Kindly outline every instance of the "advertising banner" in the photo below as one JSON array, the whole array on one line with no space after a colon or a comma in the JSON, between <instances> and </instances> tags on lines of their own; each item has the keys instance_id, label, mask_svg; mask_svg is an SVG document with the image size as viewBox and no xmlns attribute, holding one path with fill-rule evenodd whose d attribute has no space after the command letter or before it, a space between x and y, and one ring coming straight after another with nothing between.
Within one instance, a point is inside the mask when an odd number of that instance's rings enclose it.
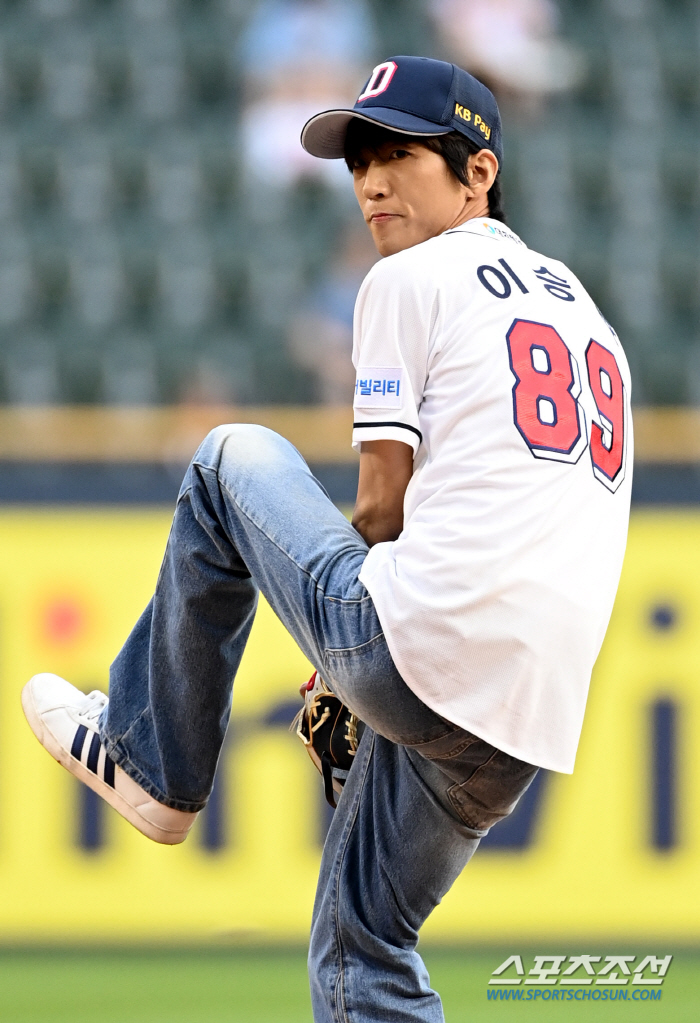
<instances>
[{"instance_id":1,"label":"advertising banner","mask_svg":"<svg viewBox=\"0 0 700 1023\"><path fill-rule=\"evenodd\" d=\"M93 940L191 942L206 939L303 940L308 929L321 847L329 819L320 781L289 725L299 704L298 688L312 670L263 600L235 687L232 720L211 800L185 845L171 849L150 843L53 762L32 736L20 710L20 687L36 671L55 671L86 691L107 686L109 665L152 593L170 522L168 511L143 509L68 510L64 508L2 511L0 525L0 941ZM575 773L571 776L540 774L511 819L496 827L425 928L424 935L445 941L596 937L700 939L700 820L694 811L700 790L700 513L656 510L634 513L623 578L610 629L596 667Z\"/></svg>"}]
</instances>

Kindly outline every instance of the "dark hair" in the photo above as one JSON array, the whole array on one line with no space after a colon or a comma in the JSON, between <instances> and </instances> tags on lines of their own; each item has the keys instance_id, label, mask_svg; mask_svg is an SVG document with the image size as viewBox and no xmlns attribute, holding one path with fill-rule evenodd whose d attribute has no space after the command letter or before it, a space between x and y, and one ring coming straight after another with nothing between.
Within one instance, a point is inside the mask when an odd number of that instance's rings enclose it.
<instances>
[{"instance_id":1,"label":"dark hair","mask_svg":"<svg viewBox=\"0 0 700 1023\"><path fill-rule=\"evenodd\" d=\"M457 131L452 131L446 134L431 136L413 136L395 132L381 126L353 118L348 125L345 142L344 157L350 171L364 149L375 151L386 142L411 142L419 144L443 157L450 171L463 185L467 185L466 169L468 157L484 148ZM490 218L506 223L506 218L503 205L500 167L497 175L488 193L489 211Z\"/></svg>"}]
</instances>

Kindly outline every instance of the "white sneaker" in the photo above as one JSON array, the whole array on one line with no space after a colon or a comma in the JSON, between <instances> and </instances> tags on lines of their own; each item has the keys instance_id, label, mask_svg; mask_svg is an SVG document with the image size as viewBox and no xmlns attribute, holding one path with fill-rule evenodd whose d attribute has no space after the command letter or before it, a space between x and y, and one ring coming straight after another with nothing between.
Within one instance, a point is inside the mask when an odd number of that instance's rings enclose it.
<instances>
[{"instance_id":1,"label":"white sneaker","mask_svg":"<svg viewBox=\"0 0 700 1023\"><path fill-rule=\"evenodd\" d=\"M22 690L22 707L32 730L40 742L57 761L104 799L144 835L156 842L171 845L183 842L198 814L185 812L168 807L156 801L107 756L99 736L98 719L108 702L107 696L97 691L86 695L59 676L49 673L35 675Z\"/></svg>"}]
</instances>

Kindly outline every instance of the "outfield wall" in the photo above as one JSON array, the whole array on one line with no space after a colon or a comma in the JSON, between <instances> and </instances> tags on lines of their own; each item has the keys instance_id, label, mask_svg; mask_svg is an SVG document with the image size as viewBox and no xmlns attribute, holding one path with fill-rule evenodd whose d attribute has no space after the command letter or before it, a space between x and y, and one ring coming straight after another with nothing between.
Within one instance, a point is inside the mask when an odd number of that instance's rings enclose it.
<instances>
[{"instance_id":1,"label":"outfield wall","mask_svg":"<svg viewBox=\"0 0 700 1023\"><path fill-rule=\"evenodd\" d=\"M61 770L37 744L23 720L18 699L22 683L35 671L56 670L86 690L106 685L108 665L151 594L171 517L166 510L45 508L0 510L0 941L124 940L193 941L212 938L303 939L308 928L322 837L327 821L318 778L287 725L295 709L297 686L309 675L309 666L266 606L260 608L236 686L233 719L213 799L185 846L167 849L148 842ZM426 927L425 934L443 940L605 937L665 937L691 942L700 941L700 686L700 510L635 510L622 582L605 646L597 666L575 775L543 777L511 820L496 828Z\"/></svg>"}]
</instances>

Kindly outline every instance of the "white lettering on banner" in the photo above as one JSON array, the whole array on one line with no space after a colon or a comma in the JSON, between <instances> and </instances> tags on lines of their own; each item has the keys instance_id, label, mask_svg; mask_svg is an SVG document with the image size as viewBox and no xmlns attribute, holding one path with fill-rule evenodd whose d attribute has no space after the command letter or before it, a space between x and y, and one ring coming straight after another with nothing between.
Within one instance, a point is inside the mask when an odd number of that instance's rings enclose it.
<instances>
[{"instance_id":1,"label":"white lettering on banner","mask_svg":"<svg viewBox=\"0 0 700 1023\"><path fill-rule=\"evenodd\" d=\"M353 406L357 408L375 408L398 409L402 407L404 398L403 369L399 367L358 367Z\"/></svg>"}]
</instances>

